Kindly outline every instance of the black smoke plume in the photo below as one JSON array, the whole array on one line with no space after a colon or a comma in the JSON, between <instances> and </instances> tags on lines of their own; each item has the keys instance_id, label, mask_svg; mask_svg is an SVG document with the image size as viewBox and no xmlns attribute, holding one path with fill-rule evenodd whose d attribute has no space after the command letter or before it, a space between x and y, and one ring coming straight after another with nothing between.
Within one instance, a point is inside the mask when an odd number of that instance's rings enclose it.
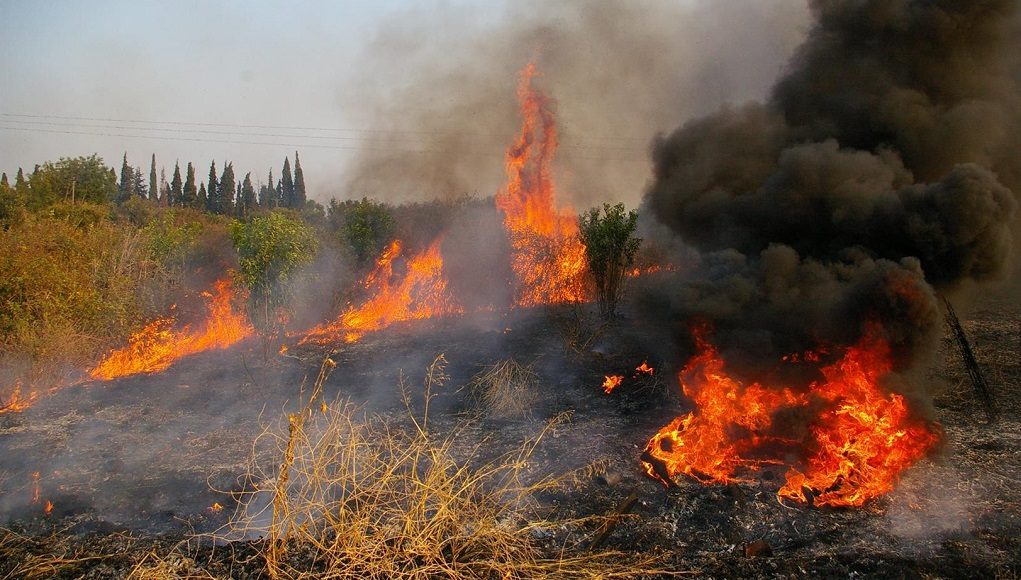
<instances>
[{"instance_id":1,"label":"black smoke plume","mask_svg":"<svg viewBox=\"0 0 1021 580\"><path fill-rule=\"evenodd\" d=\"M931 352L941 321L936 293L962 294L977 283L1003 278L1010 262L1019 177L1016 132L1019 117L1015 61L1018 2L1009 0L811 0L815 24L766 102L725 109L687 124L654 144L655 176L645 201L656 219L700 252L699 264L665 294L644 296L647 304L670 307L676 324L699 317L715 322L721 347L754 370L784 354L826 344L849 344L858 338L868 321L880 321L894 349L897 370L917 368Z\"/></svg>"}]
</instances>

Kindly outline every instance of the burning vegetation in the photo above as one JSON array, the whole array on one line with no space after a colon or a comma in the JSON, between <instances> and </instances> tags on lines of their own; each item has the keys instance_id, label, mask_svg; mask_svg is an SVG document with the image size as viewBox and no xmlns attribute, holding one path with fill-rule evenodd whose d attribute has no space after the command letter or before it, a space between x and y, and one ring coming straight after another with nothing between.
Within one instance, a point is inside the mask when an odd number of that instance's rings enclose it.
<instances>
[{"instance_id":1,"label":"burning vegetation","mask_svg":"<svg viewBox=\"0 0 1021 580\"><path fill-rule=\"evenodd\" d=\"M778 497L828 506L859 506L892 490L903 471L921 458L939 441L938 428L913 417L902 395L888 393L881 385L892 369L890 350L878 327L873 326L859 343L848 348L839 359L818 369L822 377L804 387L746 384L730 376L717 348L711 344L707 325L699 325L693 333L698 352L678 375L684 394L694 402L695 410L674 420L651 439L642 457L645 474L670 487L674 476L684 474L704 483L745 482L764 466L786 467L786 482L778 492ZM792 414L808 414L807 420L793 421ZM795 428L807 421L808 431L799 434ZM788 465L789 457L796 458L796 465Z\"/></svg>"},{"instance_id":2,"label":"burning vegetation","mask_svg":"<svg viewBox=\"0 0 1021 580\"><path fill-rule=\"evenodd\" d=\"M460 578L637 577L707 571L710 575L833 574L832 551L809 552L830 539L854 550L857 532L891 540L885 520L900 509L932 515L932 482L911 479L951 469L926 460L954 440L983 441L1012 471L998 475L1004 501L959 524L987 534L1002 551L983 572L1015 570L1018 526L1017 457L990 433L966 432L968 402L937 400L933 386L944 302L972 380L980 367L949 302L1009 271L1020 169L1003 152L1012 139L988 128L1016 119L1017 92L1004 65L1016 6L1004 0L969 2L811 2L816 23L768 99L693 119L652 144L653 173L640 213L609 203L579 215L559 198L553 168L559 144L555 100L540 88L538 64L520 70L516 94L521 125L502 159L507 181L490 199L397 208L368 200L317 206L291 176L289 160L278 188L237 184L230 162L200 203L192 167L156 200L118 199L116 226L90 190L88 208L49 200L85 231L145 224L115 236L121 257L108 273L90 265L102 290L151 276L107 314L99 290L82 311L152 322L126 337L123 320L89 341L102 355L82 351L57 374L57 384L108 383L88 394L66 392L41 406L37 368L19 374L0 405L0 451L17 458L41 440L55 459L44 470L25 459L0 476L0 512L34 522L94 517L110 473L147 478L178 456L193 476L198 462L229 454L230 463L215 473L217 495L140 489L142 527L163 516L245 552L246 559L202 553L214 577ZM0 324L7 342L47 348L25 321L63 320L52 303L19 320L9 304L48 295L32 286L33 263L3 255ZM133 577L188 575L177 547L132 562ZM19 556L0 570L10 576L77 572L75 557L44 562ZM152 457L111 457L106 434L150 420L144 434L117 433L122 448L152 436ZM198 317L168 305L185 294L190 276L211 283ZM24 233L0 232L3 249L25 248L51 217L28 215ZM0 532L0 555L38 552L48 542ZM68 295L83 294L85 272L63 282L50 267L39 272ZM505 292L475 295L463 277L494 277ZM281 424L265 428L252 418L273 404L286 410ZM486 215L493 231L464 233L450 223ZM1017 361L998 362L999 380L1017 391ZM91 473L66 443L74 435L96 465L103 475ZM185 224L199 206L236 219ZM246 340L263 337L263 360L248 364ZM1003 329L985 333L991 351L1016 338ZM77 169L110 181L100 159L90 159ZM507 272L477 247L494 241ZM420 388L404 373L430 361ZM50 417L54 432L38 436L34 417ZM601 319L585 340L575 340L590 315ZM550 327L558 314L577 323L571 332ZM252 441L248 472L240 479L238 459ZM165 403L184 415L173 420L151 410ZM931 541L960 540L947 525ZM437 352L459 354L454 370ZM622 301L628 283L637 288L634 301ZM991 422L993 393L982 380ZM405 324L443 317L445 325ZM54 418L65 400L74 412ZM747 563L767 559L770 570Z\"/></svg>"},{"instance_id":3,"label":"burning vegetation","mask_svg":"<svg viewBox=\"0 0 1021 580\"><path fill-rule=\"evenodd\" d=\"M251 336L255 332L244 313L237 311L235 291L230 277L216 282L212 293L203 291L202 295L208 302L208 316L196 329L187 324L176 329L177 319L170 317L156 319L130 338L127 346L113 351L103 358L96 367L89 371L89 378L106 381L142 373L155 373L165 370L181 358L213 349L225 349Z\"/></svg>"}]
</instances>

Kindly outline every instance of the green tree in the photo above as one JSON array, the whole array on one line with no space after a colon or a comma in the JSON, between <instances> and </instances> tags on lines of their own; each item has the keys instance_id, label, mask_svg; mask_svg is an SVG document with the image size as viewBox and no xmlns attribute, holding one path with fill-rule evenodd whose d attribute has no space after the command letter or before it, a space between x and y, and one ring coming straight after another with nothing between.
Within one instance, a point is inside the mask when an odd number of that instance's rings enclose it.
<instances>
[{"instance_id":1,"label":"green tree","mask_svg":"<svg viewBox=\"0 0 1021 580\"><path fill-rule=\"evenodd\" d=\"M225 163L223 172L218 185L218 189L216 213L223 215L232 215L234 207L234 199L236 188L234 171L231 163Z\"/></svg>"},{"instance_id":2,"label":"green tree","mask_svg":"<svg viewBox=\"0 0 1021 580\"><path fill-rule=\"evenodd\" d=\"M282 194L281 201L281 206L291 208L296 207L295 198L295 193L294 184L292 176L289 158L285 157L280 185Z\"/></svg>"},{"instance_id":3,"label":"green tree","mask_svg":"<svg viewBox=\"0 0 1021 580\"><path fill-rule=\"evenodd\" d=\"M217 213L220 205L218 194L218 183L215 163L215 159L211 162L208 179L206 209L209 212Z\"/></svg>"},{"instance_id":4,"label":"green tree","mask_svg":"<svg viewBox=\"0 0 1021 580\"><path fill-rule=\"evenodd\" d=\"M151 164L149 176L149 182L148 191L150 199L157 202L159 192L158 186L155 155L153 152L151 159Z\"/></svg>"},{"instance_id":5,"label":"green tree","mask_svg":"<svg viewBox=\"0 0 1021 580\"><path fill-rule=\"evenodd\" d=\"M248 221L233 220L230 225L230 235L239 256L239 268L238 277L249 290L249 310L251 319L264 338L264 348L268 346L268 337L279 329L277 311L289 302L291 282L299 267L313 259L318 248L318 242L313 229L301 221L278 211L253 217Z\"/></svg>"},{"instance_id":6,"label":"green tree","mask_svg":"<svg viewBox=\"0 0 1021 580\"><path fill-rule=\"evenodd\" d=\"M391 241L395 227L395 220L386 204L364 198L359 201L348 200L340 203L331 198L329 209L330 221L342 241L351 252L358 263L363 264L375 258L387 243Z\"/></svg>"},{"instance_id":7,"label":"green tree","mask_svg":"<svg viewBox=\"0 0 1021 580\"><path fill-rule=\"evenodd\" d=\"M616 308L624 292L627 269L632 265L642 240L634 236L637 226L637 213L633 210L628 212L622 202L615 205L604 204L601 213L600 208L593 208L580 216L580 237L586 248L586 258L595 286L600 311L604 318L611 319L616 316Z\"/></svg>"},{"instance_id":8,"label":"green tree","mask_svg":"<svg viewBox=\"0 0 1021 580\"><path fill-rule=\"evenodd\" d=\"M297 150L295 153L294 180L294 199L296 208L303 208L307 199L305 182Z\"/></svg>"},{"instance_id":9,"label":"green tree","mask_svg":"<svg viewBox=\"0 0 1021 580\"><path fill-rule=\"evenodd\" d=\"M186 169L186 178L182 193L181 205L185 207L190 207L201 208L198 205L198 195L196 185L195 169L190 161Z\"/></svg>"},{"instance_id":10,"label":"green tree","mask_svg":"<svg viewBox=\"0 0 1021 580\"><path fill-rule=\"evenodd\" d=\"M148 187L146 183L144 175L140 167L136 167L133 172L134 176L134 180L133 193L137 196L144 199L148 197Z\"/></svg>"},{"instance_id":11,"label":"green tree","mask_svg":"<svg viewBox=\"0 0 1021 580\"><path fill-rule=\"evenodd\" d=\"M250 172L245 175L238 200L238 216L243 218L248 216L256 207L256 193L251 180L251 174Z\"/></svg>"},{"instance_id":12,"label":"green tree","mask_svg":"<svg viewBox=\"0 0 1021 580\"><path fill-rule=\"evenodd\" d=\"M26 196L28 208L35 210L47 207L62 200L87 202L101 204L116 198L118 190L114 170L105 166L102 158L95 154L89 157L63 158L56 162L47 162L36 168L24 189L32 194ZM14 188L18 189L17 181Z\"/></svg>"},{"instance_id":13,"label":"green tree","mask_svg":"<svg viewBox=\"0 0 1021 580\"><path fill-rule=\"evenodd\" d=\"M118 190L118 194L116 198L116 203L120 205L124 203L134 195L135 183L134 169L128 165L126 151L123 157Z\"/></svg>"},{"instance_id":14,"label":"green tree","mask_svg":"<svg viewBox=\"0 0 1021 580\"><path fill-rule=\"evenodd\" d=\"M200 183L198 194L197 207L200 209L204 209L208 207L208 197L206 189L204 182Z\"/></svg>"},{"instance_id":15,"label":"green tree","mask_svg":"<svg viewBox=\"0 0 1021 580\"><path fill-rule=\"evenodd\" d=\"M277 205L277 199L272 170L270 168L268 176L268 183L260 187L259 198L259 205L264 209L274 209Z\"/></svg>"},{"instance_id":16,"label":"green tree","mask_svg":"<svg viewBox=\"0 0 1021 580\"><path fill-rule=\"evenodd\" d=\"M20 222L20 203L16 192L14 188L10 186L7 175L4 172L0 178L0 227L5 229L14 224Z\"/></svg>"},{"instance_id":17,"label":"green tree","mask_svg":"<svg viewBox=\"0 0 1021 580\"><path fill-rule=\"evenodd\" d=\"M183 196L183 182L179 165L179 162L175 162L175 167L173 177L171 183L171 192L168 205L174 207L182 206Z\"/></svg>"}]
</instances>

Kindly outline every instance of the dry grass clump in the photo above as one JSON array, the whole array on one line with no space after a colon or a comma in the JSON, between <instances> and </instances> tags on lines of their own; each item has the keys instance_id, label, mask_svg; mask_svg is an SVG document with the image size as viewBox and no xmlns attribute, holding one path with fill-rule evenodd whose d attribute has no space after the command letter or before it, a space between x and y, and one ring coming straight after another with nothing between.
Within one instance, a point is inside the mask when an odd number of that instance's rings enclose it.
<instances>
[{"instance_id":1,"label":"dry grass clump","mask_svg":"<svg viewBox=\"0 0 1021 580\"><path fill-rule=\"evenodd\" d=\"M467 392L466 399L473 412L498 417L524 417L529 415L537 399L536 391L538 378L530 366L524 366L511 359L495 363L474 376L470 382L462 388Z\"/></svg>"},{"instance_id":2,"label":"dry grass clump","mask_svg":"<svg viewBox=\"0 0 1021 580\"><path fill-rule=\"evenodd\" d=\"M543 521L533 495L556 488L560 482L549 477L526 483L524 475L530 454L549 431L548 427L513 453L486 462L481 441L467 446L456 433L440 437L429 430L428 408L433 389L445 380L442 356L429 367L425 383L425 408L421 415L411 412L410 394L404 389L408 418L398 426L378 416L365 416L351 403L324 404L320 387L333 363L327 358L311 397L300 413L289 415L287 434L268 431L283 459L274 474L256 473L269 483L246 497L233 530L264 537L267 570L272 578L355 578L359 579L490 578L512 579L546 577L568 578L631 577L649 573L650 557L638 562L619 553L575 551L571 557L567 546L541 546L537 538L548 531L579 527L583 522Z\"/></svg>"}]
</instances>

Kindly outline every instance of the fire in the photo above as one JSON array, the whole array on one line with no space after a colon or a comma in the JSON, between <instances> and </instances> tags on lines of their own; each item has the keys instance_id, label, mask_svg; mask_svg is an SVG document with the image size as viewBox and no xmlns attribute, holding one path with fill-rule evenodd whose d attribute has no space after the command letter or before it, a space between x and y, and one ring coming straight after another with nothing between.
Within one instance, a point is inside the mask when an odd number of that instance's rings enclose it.
<instances>
[{"instance_id":1,"label":"fire","mask_svg":"<svg viewBox=\"0 0 1021 580\"><path fill-rule=\"evenodd\" d=\"M0 414L9 413L19 413L30 407L39 397L38 391L32 391L27 395L23 395L21 382L17 380L13 391L7 401L0 403Z\"/></svg>"},{"instance_id":2,"label":"fire","mask_svg":"<svg viewBox=\"0 0 1021 580\"><path fill-rule=\"evenodd\" d=\"M912 416L902 396L884 392L878 382L892 371L889 345L874 327L854 346L848 347L840 359L820 369L824 379L810 384L804 392L788 388L767 388L756 382L747 386L730 377L716 348L706 339L707 326L699 326L694 332L698 352L678 375L684 392L695 404L696 410L671 422L651 439L642 458L645 474L670 487L672 477L684 473L703 483L746 481L747 474L766 464L788 465L786 481L777 494L781 498L832 506L859 506L892 490L902 472L924 456L940 439L935 428ZM820 408L807 433L799 439L784 439L775 433L773 418L783 410ZM792 451L810 454L800 469L784 460Z\"/></svg>"},{"instance_id":3,"label":"fire","mask_svg":"<svg viewBox=\"0 0 1021 580\"><path fill-rule=\"evenodd\" d=\"M618 387L622 384L624 377L621 375L608 375L603 378L605 379L602 385L605 394L609 395Z\"/></svg>"},{"instance_id":4,"label":"fire","mask_svg":"<svg viewBox=\"0 0 1021 580\"><path fill-rule=\"evenodd\" d=\"M44 510L44 514L47 516L51 515L52 512L54 508L54 503L53 505L52 501L47 500L45 504Z\"/></svg>"},{"instance_id":5,"label":"fire","mask_svg":"<svg viewBox=\"0 0 1021 580\"><path fill-rule=\"evenodd\" d=\"M642 374L650 376L654 375L655 369L648 365L648 361L644 361L642 364L636 367L635 372L640 375Z\"/></svg>"},{"instance_id":6,"label":"fire","mask_svg":"<svg viewBox=\"0 0 1021 580\"><path fill-rule=\"evenodd\" d=\"M449 294L446 277L443 272L443 260L440 250L440 239L436 239L425 251L408 258L403 276L395 274L395 262L404 255L401 241L393 241L378 259L375 267L361 283L371 296L360 306L350 308L334 321L314 328L302 339L301 343L325 344L341 339L349 343L357 342L366 332L378 331L398 322L425 319L444 315L459 314L463 311Z\"/></svg>"},{"instance_id":7,"label":"fire","mask_svg":"<svg viewBox=\"0 0 1021 580\"><path fill-rule=\"evenodd\" d=\"M203 292L203 296L209 300L209 315L201 328L193 329L189 326L174 330L176 319L172 317L164 317L155 320L130 338L127 346L109 353L89 374L92 379L109 380L137 374L163 371L181 358L207 350L227 348L252 335L254 331L245 314L234 309L235 292L230 277L214 283L214 293Z\"/></svg>"},{"instance_id":8,"label":"fire","mask_svg":"<svg viewBox=\"0 0 1021 580\"><path fill-rule=\"evenodd\" d=\"M510 236L512 248L512 268L518 281L516 302L520 307L583 301L589 299L589 292L583 281L587 268L584 246L578 237L579 228L577 218L571 210L558 210L551 166L558 144L552 100L532 86L532 80L537 74L535 64L530 64L522 71L517 93L523 122L519 137L506 153L505 163L508 180L506 190L496 193L496 205L504 214L504 224Z\"/></svg>"}]
</instances>

